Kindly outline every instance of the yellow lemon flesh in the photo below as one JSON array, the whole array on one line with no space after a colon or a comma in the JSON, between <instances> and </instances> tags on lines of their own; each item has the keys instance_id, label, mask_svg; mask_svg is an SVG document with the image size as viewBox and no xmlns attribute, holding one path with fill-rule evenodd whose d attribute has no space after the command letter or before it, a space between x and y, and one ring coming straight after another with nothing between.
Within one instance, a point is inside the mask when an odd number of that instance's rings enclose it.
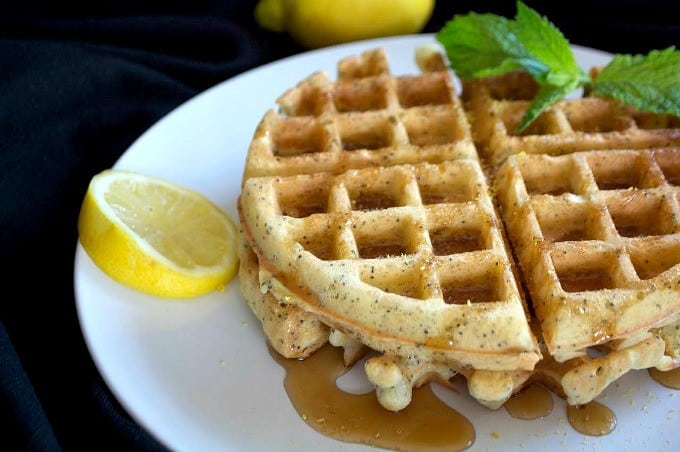
<instances>
[{"instance_id":1,"label":"yellow lemon flesh","mask_svg":"<svg viewBox=\"0 0 680 452\"><path fill-rule=\"evenodd\" d=\"M255 10L255 18L261 26L273 31L286 31L297 41L308 48L316 48L350 41L420 32L433 12L434 0L346 0L342 1L326 0L260 0Z\"/></svg>"},{"instance_id":2,"label":"yellow lemon flesh","mask_svg":"<svg viewBox=\"0 0 680 452\"><path fill-rule=\"evenodd\" d=\"M146 293L167 298L185 298L197 296L223 287L236 273L238 261L236 253L238 233L234 224L226 214L201 194L168 181L136 173L119 170L105 170L92 178L82 204L78 221L79 240L88 255L103 272L120 283Z\"/></svg>"}]
</instances>

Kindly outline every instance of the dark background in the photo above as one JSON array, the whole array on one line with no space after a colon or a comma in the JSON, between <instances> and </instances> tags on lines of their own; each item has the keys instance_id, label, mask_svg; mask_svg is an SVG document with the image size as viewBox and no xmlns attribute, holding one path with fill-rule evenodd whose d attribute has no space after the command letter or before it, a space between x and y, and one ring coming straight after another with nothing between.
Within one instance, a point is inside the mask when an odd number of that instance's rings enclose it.
<instances>
[{"instance_id":1,"label":"dark background","mask_svg":"<svg viewBox=\"0 0 680 452\"><path fill-rule=\"evenodd\" d=\"M2 300L0 304L0 450L51 450L85 448L139 450L163 449L158 443L128 417L106 387L87 352L76 317L72 281L78 210L89 180L96 173L111 166L136 137L173 108L207 88L245 70L304 50L284 35L262 31L253 20L254 1L201 0L187 1L98 1L81 4L75 1L0 1L0 249L2 264ZM567 2L529 1L525 2L550 18L573 43L619 53L641 53L680 44L679 1L586 1L576 0ZM439 1L424 32L436 32L454 13L491 12L513 17L516 9L514 1Z\"/></svg>"}]
</instances>

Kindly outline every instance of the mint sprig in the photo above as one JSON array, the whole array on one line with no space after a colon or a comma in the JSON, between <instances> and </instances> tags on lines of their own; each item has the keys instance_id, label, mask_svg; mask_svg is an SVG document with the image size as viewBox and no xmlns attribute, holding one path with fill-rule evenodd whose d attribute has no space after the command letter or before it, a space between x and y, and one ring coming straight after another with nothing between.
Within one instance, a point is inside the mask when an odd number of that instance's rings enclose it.
<instances>
[{"instance_id":1,"label":"mint sprig","mask_svg":"<svg viewBox=\"0 0 680 452\"><path fill-rule=\"evenodd\" d=\"M541 16L534 10L526 6L521 2L517 3L517 14L513 29L518 39L526 48L530 56L547 68L544 72L537 72L532 70L534 66L530 64L524 67L541 83L556 86L564 85L573 80L582 79L584 74L577 64L568 42L560 31L546 18Z\"/></svg>"},{"instance_id":2,"label":"mint sprig","mask_svg":"<svg viewBox=\"0 0 680 452\"><path fill-rule=\"evenodd\" d=\"M680 54L672 47L662 51L654 51L646 56L616 55L593 82L578 64L567 40L555 25L519 0L514 20L491 14L469 13L465 15L456 15L441 29L436 38L443 46L452 69L462 78L473 78L499 75L520 69L524 69L533 76L539 86L538 93L527 109L518 127L518 132L524 130L547 108L578 88L585 87L601 96L613 98L642 110L680 115Z\"/></svg>"},{"instance_id":3,"label":"mint sprig","mask_svg":"<svg viewBox=\"0 0 680 452\"><path fill-rule=\"evenodd\" d=\"M467 78L485 77L503 74L523 67L520 61L532 59L525 47L518 39L513 30L513 23L505 18L491 14L482 14L470 13L464 16L454 16L437 35L437 39L442 43L451 66L460 77Z\"/></svg>"},{"instance_id":4,"label":"mint sprig","mask_svg":"<svg viewBox=\"0 0 680 452\"><path fill-rule=\"evenodd\" d=\"M613 59L601 72L592 85L592 90L600 96L614 98L639 109L661 114L669 114L680 115L680 52L676 51L673 46L663 50L655 50L646 55L615 55Z\"/></svg>"}]
</instances>

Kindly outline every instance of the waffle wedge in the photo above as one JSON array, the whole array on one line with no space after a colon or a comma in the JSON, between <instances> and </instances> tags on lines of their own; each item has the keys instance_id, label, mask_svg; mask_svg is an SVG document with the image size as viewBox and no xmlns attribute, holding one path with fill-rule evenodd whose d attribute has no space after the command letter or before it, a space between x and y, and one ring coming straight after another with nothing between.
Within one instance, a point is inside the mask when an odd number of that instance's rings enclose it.
<instances>
[{"instance_id":1,"label":"waffle wedge","mask_svg":"<svg viewBox=\"0 0 680 452\"><path fill-rule=\"evenodd\" d=\"M463 97L473 122L474 138L483 156L494 166L498 166L510 155L519 153L559 155L573 152L603 149L638 149L676 146L680 145L680 119L672 116L643 113L612 100L587 96L562 100L551 106L521 133L517 132L522 117L538 90L538 85L527 72L514 72L493 77L463 80Z\"/></svg>"},{"instance_id":2,"label":"waffle wedge","mask_svg":"<svg viewBox=\"0 0 680 452\"><path fill-rule=\"evenodd\" d=\"M530 293L533 307L541 324L542 333L550 354L560 361L584 354L587 348L604 344L629 343L645 339L649 330L672 322L680 316L680 238L680 212L678 204L678 188L673 185L675 174L664 175L665 163L680 160L680 148L670 148L656 151L630 150L578 153L557 157L524 154L511 156L499 171L497 179L497 192L509 233Z\"/></svg>"},{"instance_id":3,"label":"waffle wedge","mask_svg":"<svg viewBox=\"0 0 680 452\"><path fill-rule=\"evenodd\" d=\"M246 235L260 257L260 264L301 299L305 310L316 313L327 324L348 332L373 349L435 361L455 361L477 368L492 370L531 369L539 357L535 340L529 329L522 300L515 280L505 244L481 168L476 160L464 159L437 165L426 164L355 170L335 176L320 174L272 178L250 178L244 185L241 198L241 211ZM290 216L281 193L299 201L316 195L314 205L323 206L323 210L301 217ZM260 279L261 284L269 290L270 281Z\"/></svg>"},{"instance_id":4,"label":"waffle wedge","mask_svg":"<svg viewBox=\"0 0 680 452\"><path fill-rule=\"evenodd\" d=\"M337 81L333 82L323 73L314 74L279 98L280 112L268 111L256 131L248 155L238 208L245 238L259 258L261 291L296 301L299 308L316 316L322 323L385 355L405 379L404 388L415 386L436 367L444 378L466 369L495 372L530 371L541 356L527 320L527 309L516 281L504 236L472 139L468 122L447 70L399 78L390 74L385 53L380 49L339 61ZM380 375L370 372L379 387ZM413 362L424 365L411 371ZM503 398L511 395L505 387Z\"/></svg>"},{"instance_id":5,"label":"waffle wedge","mask_svg":"<svg viewBox=\"0 0 680 452\"><path fill-rule=\"evenodd\" d=\"M285 176L321 172L337 174L353 169L375 166L379 167L424 162L437 163L462 157L475 158L477 154L471 136L467 119L448 72L443 70L415 75L394 76L390 73L386 56L382 48L357 56L349 57L339 62L337 80L333 82L325 72L316 72L285 93L277 100L279 111L272 109L267 112L257 128L248 152L244 173L244 180L256 176Z\"/></svg>"}]
</instances>

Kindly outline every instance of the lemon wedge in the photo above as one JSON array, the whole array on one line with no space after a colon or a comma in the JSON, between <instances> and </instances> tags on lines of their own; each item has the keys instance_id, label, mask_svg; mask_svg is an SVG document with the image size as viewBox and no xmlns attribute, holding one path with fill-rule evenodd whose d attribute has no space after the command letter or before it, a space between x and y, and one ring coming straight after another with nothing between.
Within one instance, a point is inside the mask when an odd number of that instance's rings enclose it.
<instances>
[{"instance_id":1,"label":"lemon wedge","mask_svg":"<svg viewBox=\"0 0 680 452\"><path fill-rule=\"evenodd\" d=\"M146 293L167 298L189 298L223 288L235 275L238 263L237 250L238 231L230 218L206 197L192 190L162 179L127 171L111 169L103 171L92 178L82 204L78 221L79 240L84 249L97 266L110 277L125 285Z\"/></svg>"}]
</instances>

